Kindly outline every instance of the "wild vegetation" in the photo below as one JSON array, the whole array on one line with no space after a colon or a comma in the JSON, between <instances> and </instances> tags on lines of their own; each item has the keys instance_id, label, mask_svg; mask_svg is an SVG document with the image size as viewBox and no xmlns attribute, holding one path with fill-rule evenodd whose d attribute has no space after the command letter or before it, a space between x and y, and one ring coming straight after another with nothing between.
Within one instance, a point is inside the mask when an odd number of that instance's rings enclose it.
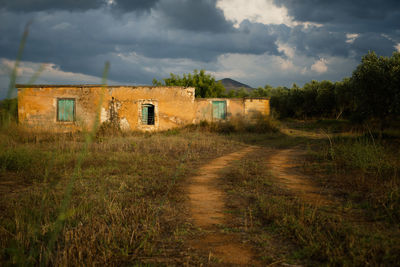
<instances>
[{"instance_id":1,"label":"wild vegetation","mask_svg":"<svg viewBox=\"0 0 400 267\"><path fill-rule=\"evenodd\" d=\"M120 136L99 136L86 149L80 168L76 169L77 162L85 145L84 136L79 134L67 135L42 134L37 135L14 128L1 133L0 173L1 183L0 251L0 261L5 264L32 265L42 264L65 265L119 264L150 261L173 262L183 262L185 255L180 255L178 251L183 251L183 237L187 227L182 215L183 196L180 187L183 178L204 161L234 150L239 143L211 133L170 131L157 134L132 134ZM70 196L67 195L65 189L74 177L75 183ZM70 202L65 212L60 213L62 203L70 197ZM60 215L64 219L60 232L55 232Z\"/></svg>"},{"instance_id":2,"label":"wild vegetation","mask_svg":"<svg viewBox=\"0 0 400 267\"><path fill-rule=\"evenodd\" d=\"M308 174L308 179L320 184L320 189L328 197L327 191L335 201L329 204L321 205L303 201L294 190L287 189L265 166L268 154L261 150L238 162L223 174L226 182L226 191L230 193L230 201L236 201L235 212L242 219L236 224L244 228L246 239L254 242L267 263L277 262L304 263L311 266L319 265L350 266L378 265L389 266L396 265L399 261L400 248L399 243L400 233L398 229L399 191L399 150L388 152L389 147L379 144L373 145L369 137L349 138L344 142L340 138L331 145L327 140L321 141L303 139L282 141L278 142L274 137L262 142L271 149L268 153L276 153L282 148L293 147L293 142L297 143L296 148L303 147L308 143L309 157L301 162L303 166L302 172ZM384 157L386 160L373 161L379 157ZM379 151L376 157L372 151ZM381 175L384 168L385 174Z\"/></svg>"},{"instance_id":3,"label":"wild vegetation","mask_svg":"<svg viewBox=\"0 0 400 267\"><path fill-rule=\"evenodd\" d=\"M164 83L153 79L153 85L168 85L191 86L196 87L196 97L226 97L230 98L241 97L268 97L272 107L280 118L296 118L300 119L317 118L349 119L354 123L367 123L382 130L388 126L399 123L400 119L400 52L394 52L391 57L378 56L373 52L368 52L362 59L350 78L345 78L341 81L333 82L325 80L320 82L314 80L301 87L295 84L290 88L279 86L275 88L269 85L252 90L242 88L226 92L221 84L215 81L214 77L202 70L199 73L196 69L193 74L185 74L181 77L171 73L169 78L163 79Z\"/></svg>"},{"instance_id":4,"label":"wild vegetation","mask_svg":"<svg viewBox=\"0 0 400 267\"><path fill-rule=\"evenodd\" d=\"M1 212L0 223L0 261L5 264L31 265L44 264L56 265L150 263L178 265L188 262L192 264L207 263L206 259L187 249L187 241L201 234L191 226L185 212L185 196L183 185L199 166L215 157L234 151L247 144L255 144L261 148L224 171L221 175L226 180L224 188L229 194L230 209L235 219L231 224L220 229L224 232L243 232L243 238L256 247L261 261L266 264L278 261L307 264L362 265L392 265L400 260L400 233L398 229L400 204L399 159L399 139L392 134L390 139L377 139L374 133L363 135L353 133L343 137L333 137L339 130L347 132L352 127L349 123L339 126L332 122L305 123L294 121L283 123L280 127L312 133L321 126L330 139L313 139L306 136L286 135L276 131L277 125L270 121L264 128L247 128L236 122L218 125L206 123L160 133L113 133L101 132L95 136L92 143L86 144L84 133L68 134L32 133L13 125L1 131L0 168ZM274 152L289 147L308 150L308 157L303 160L301 171L322 187L327 189L338 202L332 206L315 206L296 197L296 193L282 186L266 167L265 162ZM64 212L60 213L62 204L68 196L71 200ZM70 195L65 194L71 179L76 179ZM56 231L60 216L63 220L60 230ZM76 169L81 154L83 155L80 167Z\"/></svg>"},{"instance_id":5,"label":"wild vegetation","mask_svg":"<svg viewBox=\"0 0 400 267\"><path fill-rule=\"evenodd\" d=\"M170 86L174 86L195 87L195 96L200 98L213 97L220 97L224 95L225 89L221 83L216 82L215 78L209 74L205 74L205 70L194 70L193 74L189 73L187 74L183 74L183 78L178 75L171 73L169 78L166 78L161 81L156 80L158 79L153 79L153 85L159 86L162 85Z\"/></svg>"},{"instance_id":6,"label":"wild vegetation","mask_svg":"<svg viewBox=\"0 0 400 267\"><path fill-rule=\"evenodd\" d=\"M363 57L361 62L353 73L350 78L346 78L339 82L323 81L312 81L299 88L295 83L291 89L281 87L273 88L267 85L252 92L251 96L266 96L271 98L271 105L277 112L281 118L297 118L301 119L310 118L333 118L337 119L341 118L348 119L355 123L362 123L367 122L383 129L390 125L399 121L400 115L400 53L396 52L390 57L377 56L374 52L370 52Z\"/></svg>"},{"instance_id":7,"label":"wild vegetation","mask_svg":"<svg viewBox=\"0 0 400 267\"><path fill-rule=\"evenodd\" d=\"M324 117L328 119L302 121L286 120L279 123L271 118L258 117L253 125L241 119L220 123L202 123L158 133L121 132L95 126L91 132L61 134L32 132L16 124L16 101L3 100L0 133L0 264L5 266L22 265L61 265L65 266L90 265L209 265L210 257L189 249L188 240L198 240L203 232L193 227L187 215L184 186L199 166L217 157L250 144L259 148L220 173L223 181L217 185L229 193L226 212L232 215L232 221L220 226L222 233L239 232L243 241L255 247L257 259L262 265L289 263L309 265L378 265L391 266L400 263L400 180L400 133L396 124L399 114L399 54L395 53L391 58L383 58L371 53L365 56L351 78L336 83L312 81L300 88L294 85L292 89L264 87L251 92L252 96L271 96L271 103L281 118L293 117L297 118ZM306 157L297 159L298 165L292 168L306 180L314 183L331 202L323 205L302 200L296 191L286 186L271 170L274 166L266 164L271 156L286 148L308 152ZM196 86L196 94L202 97L222 96L222 89L211 76L201 71L181 78L173 75L163 81L167 85ZM369 124L355 126L354 122L377 122ZM15 77L11 77L10 88L14 87ZM103 84L108 73L106 65ZM336 120L342 118L353 120Z\"/></svg>"}]
</instances>

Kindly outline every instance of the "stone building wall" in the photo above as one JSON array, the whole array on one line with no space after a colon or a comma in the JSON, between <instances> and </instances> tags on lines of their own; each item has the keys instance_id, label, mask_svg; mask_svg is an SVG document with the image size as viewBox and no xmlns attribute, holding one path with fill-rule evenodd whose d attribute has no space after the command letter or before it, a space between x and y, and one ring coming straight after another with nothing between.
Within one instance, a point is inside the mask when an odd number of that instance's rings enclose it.
<instances>
[{"instance_id":1,"label":"stone building wall","mask_svg":"<svg viewBox=\"0 0 400 267\"><path fill-rule=\"evenodd\" d=\"M184 125L194 121L194 88L138 86L106 86L108 87L86 85L78 86L51 86L47 85L25 86L18 85L18 114L20 123L31 128L53 131L70 131L88 129L92 127L97 118L100 123L109 121L118 125L124 130L163 130ZM59 121L60 99L70 99L74 100L73 121ZM143 117L142 110L144 105L154 106L154 123L150 125L142 122Z\"/></svg>"},{"instance_id":2,"label":"stone building wall","mask_svg":"<svg viewBox=\"0 0 400 267\"><path fill-rule=\"evenodd\" d=\"M269 115L269 99L237 99L221 98L195 99L195 88L156 86L108 86L104 87L97 85L40 85L30 86L18 85L18 110L19 122L26 127L46 131L57 131L62 132L91 129L96 121L100 123L109 123L125 130L141 130L145 131L164 130L183 126L192 123L197 123L203 120L210 121L227 120L237 117L251 118L255 114Z\"/></svg>"},{"instance_id":3,"label":"stone building wall","mask_svg":"<svg viewBox=\"0 0 400 267\"><path fill-rule=\"evenodd\" d=\"M213 106L213 102L225 102L226 119L240 118L248 119L252 119L259 115L270 115L269 100L264 98L207 98L205 99L196 99L196 116L195 121L198 122L203 120L211 122L221 120L215 114L215 108L217 107Z\"/></svg>"}]
</instances>

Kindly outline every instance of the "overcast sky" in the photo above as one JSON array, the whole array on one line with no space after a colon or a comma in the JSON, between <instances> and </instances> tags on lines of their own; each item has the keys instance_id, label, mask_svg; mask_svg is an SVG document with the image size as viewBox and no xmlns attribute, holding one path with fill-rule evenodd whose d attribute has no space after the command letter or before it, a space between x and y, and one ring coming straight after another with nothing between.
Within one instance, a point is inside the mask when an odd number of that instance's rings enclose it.
<instances>
[{"instance_id":1,"label":"overcast sky","mask_svg":"<svg viewBox=\"0 0 400 267\"><path fill-rule=\"evenodd\" d=\"M32 20L17 82L25 84L43 63L44 69L36 83L100 83L105 61L109 61L111 65L109 83L136 85L151 84L152 79L167 77L171 73L179 74L191 72L195 69L204 69L219 79L228 77L256 87L268 84L275 86L281 85L290 87L294 82L301 85L313 79L336 81L351 75L363 55L372 49L379 55L390 56L395 50L400 51L400 0L394 0L101 0L0 0L0 90L0 97L4 96L25 25Z\"/></svg>"}]
</instances>

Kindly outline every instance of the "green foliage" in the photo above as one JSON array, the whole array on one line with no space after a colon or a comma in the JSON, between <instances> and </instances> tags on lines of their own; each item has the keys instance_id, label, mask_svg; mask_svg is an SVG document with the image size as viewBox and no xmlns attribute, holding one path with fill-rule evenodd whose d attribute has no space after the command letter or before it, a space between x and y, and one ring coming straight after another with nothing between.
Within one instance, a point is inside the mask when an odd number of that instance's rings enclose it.
<instances>
[{"instance_id":1,"label":"green foliage","mask_svg":"<svg viewBox=\"0 0 400 267\"><path fill-rule=\"evenodd\" d=\"M255 94L267 96L271 98L271 107L277 111L281 118L290 117L303 119L310 118L350 118L354 122L373 122L382 130L400 118L400 53L396 52L390 57L378 57L373 51L363 57L360 64L353 73L352 78L346 78L341 81L333 83L330 81L312 81L306 84L301 88L294 84L290 90L282 90L282 88L274 88L267 86L256 90Z\"/></svg>"},{"instance_id":2,"label":"green foliage","mask_svg":"<svg viewBox=\"0 0 400 267\"><path fill-rule=\"evenodd\" d=\"M237 90L233 90L229 91L227 95L226 96L226 97L231 98L242 98L249 97L250 95L249 91L245 88L240 88Z\"/></svg>"},{"instance_id":3,"label":"green foliage","mask_svg":"<svg viewBox=\"0 0 400 267\"><path fill-rule=\"evenodd\" d=\"M170 77L163 79L163 82L153 78L153 85L158 86L164 85L167 86L172 86L195 87L195 93L196 97L203 98L222 97L225 91L225 89L223 85L215 80L215 78L209 74L206 74L204 70L194 70L193 74L189 73L190 74L183 74L183 78L170 72Z\"/></svg>"},{"instance_id":4,"label":"green foliage","mask_svg":"<svg viewBox=\"0 0 400 267\"><path fill-rule=\"evenodd\" d=\"M352 87L350 78L346 78L341 81L335 83L334 93L335 99L335 108L337 112L336 117L336 119L339 119L342 115L346 117L349 117L353 106L352 93L351 89Z\"/></svg>"},{"instance_id":5,"label":"green foliage","mask_svg":"<svg viewBox=\"0 0 400 267\"><path fill-rule=\"evenodd\" d=\"M355 118L361 121L377 119L382 129L387 125L389 121L399 116L400 114L400 53L398 52L393 53L392 57L378 57L374 52L370 52L363 57L361 63L353 73L352 77L354 101L355 101Z\"/></svg>"},{"instance_id":6,"label":"green foliage","mask_svg":"<svg viewBox=\"0 0 400 267\"><path fill-rule=\"evenodd\" d=\"M291 89L283 88L279 87L275 89L271 89L270 98L271 96L271 105L279 114L282 117L308 118L313 117L333 117L337 113L335 89L336 84L335 84L330 81L326 81L319 82L314 80L309 83L306 83L301 89L294 83Z\"/></svg>"}]
</instances>

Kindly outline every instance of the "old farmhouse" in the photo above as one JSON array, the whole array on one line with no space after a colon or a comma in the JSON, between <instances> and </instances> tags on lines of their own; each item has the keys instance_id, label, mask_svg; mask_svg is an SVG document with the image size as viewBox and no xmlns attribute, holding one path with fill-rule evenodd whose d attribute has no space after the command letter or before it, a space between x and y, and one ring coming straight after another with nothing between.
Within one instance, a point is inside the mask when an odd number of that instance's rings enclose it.
<instances>
[{"instance_id":1,"label":"old farmhouse","mask_svg":"<svg viewBox=\"0 0 400 267\"><path fill-rule=\"evenodd\" d=\"M17 85L18 91L18 110L19 122L23 125L33 129L48 131L72 131L90 129L98 118L100 123L109 122L115 123L123 130L141 130L146 131L165 130L199 122L203 120L209 121L228 120L236 116L240 116L249 119L256 114L270 115L269 100L264 98L242 98L238 99L224 98L209 98L195 99L195 88L156 86L117 86L83 85Z\"/></svg>"}]
</instances>

